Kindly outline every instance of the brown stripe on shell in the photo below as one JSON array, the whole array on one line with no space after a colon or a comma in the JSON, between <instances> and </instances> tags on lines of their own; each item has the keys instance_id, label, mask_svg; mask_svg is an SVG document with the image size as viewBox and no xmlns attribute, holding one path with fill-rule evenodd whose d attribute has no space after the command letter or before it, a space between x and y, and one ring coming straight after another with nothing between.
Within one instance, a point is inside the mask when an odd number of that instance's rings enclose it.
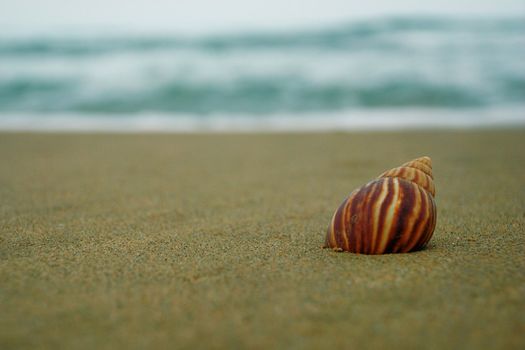
<instances>
[{"instance_id":1,"label":"brown stripe on shell","mask_svg":"<svg viewBox=\"0 0 525 350\"><path fill-rule=\"evenodd\" d=\"M384 233L384 236L386 243L382 252L383 253L391 253L389 245L396 235L399 228L400 220L400 211L402 203L403 198L403 193L402 182L405 182L400 178L393 178L393 181L395 196L393 200L391 213L390 228L387 232ZM388 220L388 218L385 219Z\"/></svg>"},{"instance_id":2,"label":"brown stripe on shell","mask_svg":"<svg viewBox=\"0 0 525 350\"><path fill-rule=\"evenodd\" d=\"M421 195L421 208L418 214L417 223L407 244L405 251L409 251L417 249L417 244L420 240L422 235L426 232L426 228L428 224L429 217L428 216L428 209L429 203L428 198L430 197L423 189L419 188L418 189Z\"/></svg>"},{"instance_id":3,"label":"brown stripe on shell","mask_svg":"<svg viewBox=\"0 0 525 350\"><path fill-rule=\"evenodd\" d=\"M365 237L366 233L364 232L362 216L364 211L363 200L370 186L366 185L359 190L356 195L354 199L353 203L348 214L349 219L347 227L348 229L344 231L347 236L350 246L350 251L361 252L362 241Z\"/></svg>"},{"instance_id":4,"label":"brown stripe on shell","mask_svg":"<svg viewBox=\"0 0 525 350\"><path fill-rule=\"evenodd\" d=\"M366 205L367 209L366 213L367 213L365 220L367 225L366 231L368 232L367 239L365 239L365 243L364 254L373 254L374 237L376 236L375 228L376 230L375 219L375 205L377 202L379 197L382 192L383 186L382 182L375 181L372 186L373 189L371 190L367 199Z\"/></svg>"},{"instance_id":5,"label":"brown stripe on shell","mask_svg":"<svg viewBox=\"0 0 525 350\"><path fill-rule=\"evenodd\" d=\"M419 214L421 206L421 194L420 187L410 182L410 194L412 202L411 211L408 216L408 219L406 224L405 231L410 234L404 234L395 247L393 252L403 252L406 248L407 244L411 237L412 233L415 229Z\"/></svg>"},{"instance_id":6,"label":"brown stripe on shell","mask_svg":"<svg viewBox=\"0 0 525 350\"><path fill-rule=\"evenodd\" d=\"M378 232L380 239L380 243L375 252L375 253L380 254L385 253L389 238L395 218L396 207L398 202L399 196L399 182L397 178L388 178L388 183L387 190L389 193L386 198L385 202L381 205L386 206L383 211L383 207L379 219L382 224L379 226L383 228Z\"/></svg>"},{"instance_id":7,"label":"brown stripe on shell","mask_svg":"<svg viewBox=\"0 0 525 350\"><path fill-rule=\"evenodd\" d=\"M387 211L391 204L394 194L391 188L392 178L384 178L384 184L382 189L386 194L383 199L381 203L380 202L379 214L376 219L377 228L375 232L376 236L375 239L374 254L377 254L380 249L381 249L383 240L385 221L384 219Z\"/></svg>"},{"instance_id":8,"label":"brown stripe on shell","mask_svg":"<svg viewBox=\"0 0 525 350\"><path fill-rule=\"evenodd\" d=\"M372 238L372 248L370 252L372 254L376 251L377 247L377 242L379 234L379 229L380 217L381 208L388 194L388 181L379 181L378 184L378 188L380 189L378 197L375 203L373 203L371 210L373 211L373 215Z\"/></svg>"},{"instance_id":9,"label":"brown stripe on shell","mask_svg":"<svg viewBox=\"0 0 525 350\"><path fill-rule=\"evenodd\" d=\"M374 183L371 183L364 187L367 189L364 191L364 196L361 203L362 205L362 210L360 211L361 215L359 215L357 224L360 226L361 233L359 243L359 250L366 253L368 237L369 231L368 226L369 206L368 208L369 199Z\"/></svg>"},{"instance_id":10,"label":"brown stripe on shell","mask_svg":"<svg viewBox=\"0 0 525 350\"><path fill-rule=\"evenodd\" d=\"M433 232L435 229L436 224L437 220L437 211L435 202L433 198L430 198L431 206L430 211L431 209L431 222L429 227L428 228L427 233L423 241L422 242L420 247L425 247L428 242L432 236Z\"/></svg>"},{"instance_id":11,"label":"brown stripe on shell","mask_svg":"<svg viewBox=\"0 0 525 350\"><path fill-rule=\"evenodd\" d=\"M360 191L355 191L349 198L345 204L343 208L344 211L341 220L341 228L340 235L342 235L344 244L343 249L345 250L349 250L350 248L350 243L348 235L346 234L346 230L349 224L350 220L349 215L350 211L349 208L356 202L355 198L357 194Z\"/></svg>"},{"instance_id":12,"label":"brown stripe on shell","mask_svg":"<svg viewBox=\"0 0 525 350\"><path fill-rule=\"evenodd\" d=\"M392 232L385 252L394 253L398 247L398 243L409 233L408 228L414 205L415 192L413 186L410 182L400 179L399 182L400 190L400 194L395 216L397 218L395 228Z\"/></svg>"},{"instance_id":13,"label":"brown stripe on shell","mask_svg":"<svg viewBox=\"0 0 525 350\"><path fill-rule=\"evenodd\" d=\"M387 197L388 201L383 202L379 216L379 221L382 222L381 229L379 232L379 244L376 250L375 254L383 254L387 252L386 250L388 246L390 235L395 224L392 220L387 219L391 215L395 216L397 209L396 203L398 202L399 194L399 188L397 183L397 179L392 177L387 177L388 180L387 185L387 190L389 194Z\"/></svg>"},{"instance_id":14,"label":"brown stripe on shell","mask_svg":"<svg viewBox=\"0 0 525 350\"><path fill-rule=\"evenodd\" d=\"M416 243L412 248L411 250L418 250L422 248L425 244L427 236L432 228L433 224L433 211L432 198L429 196L427 196L428 201L426 217L426 223L422 232L419 238Z\"/></svg>"}]
</instances>

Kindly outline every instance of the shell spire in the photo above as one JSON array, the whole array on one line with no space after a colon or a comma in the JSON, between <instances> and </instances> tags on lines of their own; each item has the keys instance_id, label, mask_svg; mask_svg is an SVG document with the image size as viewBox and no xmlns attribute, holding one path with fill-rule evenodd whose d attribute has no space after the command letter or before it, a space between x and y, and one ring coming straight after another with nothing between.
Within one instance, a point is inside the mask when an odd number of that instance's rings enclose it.
<instances>
[{"instance_id":1,"label":"shell spire","mask_svg":"<svg viewBox=\"0 0 525 350\"><path fill-rule=\"evenodd\" d=\"M424 156L382 173L378 178L355 190L343 202L334 214L327 231L325 246L333 249L366 254L401 253L420 249L425 246L432 236L436 224L437 214L436 205L434 200L435 192L432 170L432 163L430 157Z\"/></svg>"},{"instance_id":2,"label":"shell spire","mask_svg":"<svg viewBox=\"0 0 525 350\"><path fill-rule=\"evenodd\" d=\"M435 198L435 188L433 180L431 160L429 157L425 156L408 162L400 166L389 170L380 175L379 178L386 177L395 177L404 179L413 182L417 184L429 192Z\"/></svg>"}]
</instances>

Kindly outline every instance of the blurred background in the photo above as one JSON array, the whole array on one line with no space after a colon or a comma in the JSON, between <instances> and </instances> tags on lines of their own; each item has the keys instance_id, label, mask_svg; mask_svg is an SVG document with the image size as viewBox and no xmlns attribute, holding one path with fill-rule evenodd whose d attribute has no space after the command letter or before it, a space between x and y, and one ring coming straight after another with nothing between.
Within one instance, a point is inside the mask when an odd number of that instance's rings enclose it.
<instances>
[{"instance_id":1,"label":"blurred background","mask_svg":"<svg viewBox=\"0 0 525 350\"><path fill-rule=\"evenodd\" d=\"M525 1L411 1L407 0L354 2L346 0L302 1L296 0L150 1L100 0L88 1L54 0L0 0L0 130L198 131L275 130L339 130L438 127L480 127L525 125Z\"/></svg>"}]
</instances>

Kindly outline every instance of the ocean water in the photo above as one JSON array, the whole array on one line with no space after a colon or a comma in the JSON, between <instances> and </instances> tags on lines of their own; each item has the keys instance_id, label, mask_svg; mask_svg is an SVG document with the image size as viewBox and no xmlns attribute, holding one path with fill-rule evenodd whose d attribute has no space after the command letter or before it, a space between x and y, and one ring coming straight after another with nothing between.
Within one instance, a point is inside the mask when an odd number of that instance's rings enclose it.
<instances>
[{"instance_id":1,"label":"ocean water","mask_svg":"<svg viewBox=\"0 0 525 350\"><path fill-rule=\"evenodd\" d=\"M428 127L469 127L503 125L525 125L525 18L485 18L481 19L396 17L342 23L326 28L311 28L284 31L235 33L193 36L115 33L111 34L62 33L53 35L0 36L0 130L163 130L186 131L213 130L305 130Z\"/></svg>"}]
</instances>

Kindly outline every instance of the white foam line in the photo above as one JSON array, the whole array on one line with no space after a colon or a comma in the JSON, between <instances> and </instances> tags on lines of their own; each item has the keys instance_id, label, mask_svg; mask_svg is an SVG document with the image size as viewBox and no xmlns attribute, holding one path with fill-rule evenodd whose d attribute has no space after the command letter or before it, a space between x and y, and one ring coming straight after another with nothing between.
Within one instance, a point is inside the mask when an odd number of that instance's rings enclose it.
<instances>
[{"instance_id":1,"label":"white foam line","mask_svg":"<svg viewBox=\"0 0 525 350\"><path fill-rule=\"evenodd\" d=\"M169 114L110 115L54 114L8 114L0 115L0 131L60 132L178 132L182 133L201 132L289 132L340 131L390 130L443 128L462 129L492 127L525 127L525 109L450 110L423 110L411 109L407 110L355 110L321 114L278 115L262 116L238 116L216 115L208 116Z\"/></svg>"}]
</instances>

